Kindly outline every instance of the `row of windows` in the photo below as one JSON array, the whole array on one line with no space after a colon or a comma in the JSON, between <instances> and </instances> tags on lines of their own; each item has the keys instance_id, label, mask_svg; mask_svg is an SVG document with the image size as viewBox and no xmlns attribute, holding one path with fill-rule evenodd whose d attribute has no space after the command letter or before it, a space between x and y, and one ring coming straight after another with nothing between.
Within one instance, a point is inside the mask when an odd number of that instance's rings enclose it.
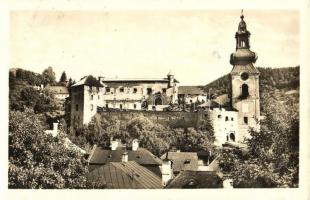
<instances>
[{"instance_id":1,"label":"row of windows","mask_svg":"<svg viewBox=\"0 0 310 200\"><path fill-rule=\"evenodd\" d=\"M152 94L152 90L153 92L152 88L147 88L147 93L148 95ZM124 93L125 90L124 87L121 87L119 90L120 93ZM111 88L110 87L106 87L106 91L107 93L111 92ZM138 89L137 88L133 88L133 92L134 94L138 92ZM166 91L166 88L163 88L162 90L162 94L163 92L165 95Z\"/></svg>"},{"instance_id":2,"label":"row of windows","mask_svg":"<svg viewBox=\"0 0 310 200\"><path fill-rule=\"evenodd\" d=\"M133 104L133 108L136 109L137 109L137 105L135 104ZM123 104L120 104L119 107L121 109L123 109ZM106 104L106 108L109 108L109 104Z\"/></svg>"},{"instance_id":3,"label":"row of windows","mask_svg":"<svg viewBox=\"0 0 310 200\"><path fill-rule=\"evenodd\" d=\"M225 118L225 121L229 121L229 118L227 115ZM222 117L222 115L218 115L218 118L221 119ZM234 118L232 116L230 119L232 121L234 121Z\"/></svg>"},{"instance_id":4,"label":"row of windows","mask_svg":"<svg viewBox=\"0 0 310 200\"><path fill-rule=\"evenodd\" d=\"M245 124L248 124L248 117L244 117L243 119ZM227 115L225 118L225 121L229 121L229 118ZM218 115L218 119L221 119L222 117L222 115ZM232 116L230 119L232 121L234 121L234 119Z\"/></svg>"}]
</instances>

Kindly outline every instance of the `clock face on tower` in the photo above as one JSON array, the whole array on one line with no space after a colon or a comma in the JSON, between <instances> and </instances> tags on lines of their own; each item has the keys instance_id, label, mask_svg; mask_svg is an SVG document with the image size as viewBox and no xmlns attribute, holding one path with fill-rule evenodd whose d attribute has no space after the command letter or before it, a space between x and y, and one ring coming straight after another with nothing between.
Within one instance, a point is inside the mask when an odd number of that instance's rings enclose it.
<instances>
[{"instance_id":1,"label":"clock face on tower","mask_svg":"<svg viewBox=\"0 0 310 200\"><path fill-rule=\"evenodd\" d=\"M248 79L249 75L247 72L243 72L241 75L241 79L244 81Z\"/></svg>"}]
</instances>

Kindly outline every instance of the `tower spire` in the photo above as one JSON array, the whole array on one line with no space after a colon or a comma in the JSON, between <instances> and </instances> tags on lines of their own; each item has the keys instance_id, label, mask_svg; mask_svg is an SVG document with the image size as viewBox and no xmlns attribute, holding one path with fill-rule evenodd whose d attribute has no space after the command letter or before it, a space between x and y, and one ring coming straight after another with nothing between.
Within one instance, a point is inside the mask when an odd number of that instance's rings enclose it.
<instances>
[{"instance_id":1,"label":"tower spire","mask_svg":"<svg viewBox=\"0 0 310 200\"><path fill-rule=\"evenodd\" d=\"M243 21L244 16L243 13L243 9L241 11L241 15L240 17Z\"/></svg>"}]
</instances>

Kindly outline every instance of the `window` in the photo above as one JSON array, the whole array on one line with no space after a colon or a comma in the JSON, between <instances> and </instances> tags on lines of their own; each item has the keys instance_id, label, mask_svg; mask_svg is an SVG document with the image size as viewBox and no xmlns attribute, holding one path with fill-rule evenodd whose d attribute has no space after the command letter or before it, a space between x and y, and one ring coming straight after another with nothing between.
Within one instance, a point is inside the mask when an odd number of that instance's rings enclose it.
<instances>
[{"instance_id":1,"label":"window","mask_svg":"<svg viewBox=\"0 0 310 200\"><path fill-rule=\"evenodd\" d=\"M148 95L152 94L152 88L147 88L147 93Z\"/></svg>"},{"instance_id":2,"label":"window","mask_svg":"<svg viewBox=\"0 0 310 200\"><path fill-rule=\"evenodd\" d=\"M136 104L133 105L134 107L135 110L137 106L136 105Z\"/></svg>"},{"instance_id":3,"label":"window","mask_svg":"<svg viewBox=\"0 0 310 200\"><path fill-rule=\"evenodd\" d=\"M91 95L91 100L93 100L93 95Z\"/></svg>"},{"instance_id":4,"label":"window","mask_svg":"<svg viewBox=\"0 0 310 200\"><path fill-rule=\"evenodd\" d=\"M100 95L98 93L98 101L100 99Z\"/></svg>"},{"instance_id":5,"label":"window","mask_svg":"<svg viewBox=\"0 0 310 200\"><path fill-rule=\"evenodd\" d=\"M109 106L110 105L106 104L106 108L109 108Z\"/></svg>"},{"instance_id":6,"label":"window","mask_svg":"<svg viewBox=\"0 0 310 200\"><path fill-rule=\"evenodd\" d=\"M94 108L93 104L90 104L90 109L92 112Z\"/></svg>"},{"instance_id":7,"label":"window","mask_svg":"<svg viewBox=\"0 0 310 200\"><path fill-rule=\"evenodd\" d=\"M219 120L222 116L220 115L218 115Z\"/></svg>"},{"instance_id":8,"label":"window","mask_svg":"<svg viewBox=\"0 0 310 200\"><path fill-rule=\"evenodd\" d=\"M106 92L110 92L110 87L106 87Z\"/></svg>"},{"instance_id":9,"label":"window","mask_svg":"<svg viewBox=\"0 0 310 200\"><path fill-rule=\"evenodd\" d=\"M231 121L234 121L234 119L235 118L231 117Z\"/></svg>"},{"instance_id":10,"label":"window","mask_svg":"<svg viewBox=\"0 0 310 200\"><path fill-rule=\"evenodd\" d=\"M244 123L247 124L248 124L248 117L244 117Z\"/></svg>"},{"instance_id":11,"label":"window","mask_svg":"<svg viewBox=\"0 0 310 200\"><path fill-rule=\"evenodd\" d=\"M241 96L244 98L248 97L249 95L248 85L247 84L243 84L241 89L242 91L241 92Z\"/></svg>"},{"instance_id":12,"label":"window","mask_svg":"<svg viewBox=\"0 0 310 200\"><path fill-rule=\"evenodd\" d=\"M137 93L137 88L133 88L133 93Z\"/></svg>"},{"instance_id":13,"label":"window","mask_svg":"<svg viewBox=\"0 0 310 200\"><path fill-rule=\"evenodd\" d=\"M123 109L123 105L121 103L120 105L120 109Z\"/></svg>"},{"instance_id":14,"label":"window","mask_svg":"<svg viewBox=\"0 0 310 200\"><path fill-rule=\"evenodd\" d=\"M227 115L225 118L225 121L229 121L229 119Z\"/></svg>"},{"instance_id":15,"label":"window","mask_svg":"<svg viewBox=\"0 0 310 200\"><path fill-rule=\"evenodd\" d=\"M248 79L249 75L247 72L243 72L241 75L241 79L244 81L246 81Z\"/></svg>"},{"instance_id":16,"label":"window","mask_svg":"<svg viewBox=\"0 0 310 200\"><path fill-rule=\"evenodd\" d=\"M121 94L122 93L124 92L124 88L122 86L120 89Z\"/></svg>"},{"instance_id":17,"label":"window","mask_svg":"<svg viewBox=\"0 0 310 200\"><path fill-rule=\"evenodd\" d=\"M76 111L78 111L78 104L76 104L76 108L75 106Z\"/></svg>"},{"instance_id":18,"label":"window","mask_svg":"<svg viewBox=\"0 0 310 200\"><path fill-rule=\"evenodd\" d=\"M166 88L163 88L162 91L163 94L166 94Z\"/></svg>"}]
</instances>

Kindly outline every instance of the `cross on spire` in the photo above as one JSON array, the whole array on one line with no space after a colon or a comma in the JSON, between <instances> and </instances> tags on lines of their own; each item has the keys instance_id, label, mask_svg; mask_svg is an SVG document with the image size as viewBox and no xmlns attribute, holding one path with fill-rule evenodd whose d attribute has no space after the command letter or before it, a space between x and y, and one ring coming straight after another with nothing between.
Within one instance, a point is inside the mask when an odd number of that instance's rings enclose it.
<instances>
[{"instance_id":1,"label":"cross on spire","mask_svg":"<svg viewBox=\"0 0 310 200\"><path fill-rule=\"evenodd\" d=\"M240 17L243 21L244 16L243 13L243 9L241 11L241 15Z\"/></svg>"}]
</instances>

